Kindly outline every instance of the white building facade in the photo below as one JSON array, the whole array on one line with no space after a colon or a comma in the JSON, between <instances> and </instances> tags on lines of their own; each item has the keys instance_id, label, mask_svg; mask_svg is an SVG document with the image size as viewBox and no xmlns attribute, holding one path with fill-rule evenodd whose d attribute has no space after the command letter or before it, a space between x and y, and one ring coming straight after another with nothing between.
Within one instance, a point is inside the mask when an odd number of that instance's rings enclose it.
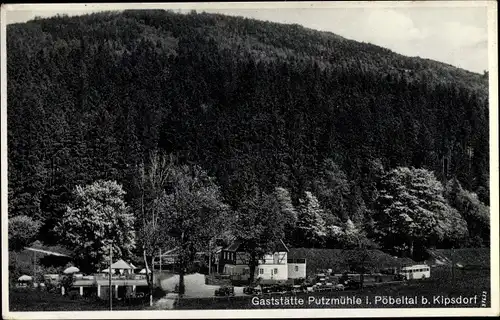
<instances>
[{"instance_id":1,"label":"white building facade","mask_svg":"<svg viewBox=\"0 0 500 320\"><path fill-rule=\"evenodd\" d=\"M255 270L255 279L272 280L283 280L301 278L305 278L305 274L306 266L305 259L301 259L302 263L297 262L289 265L288 260L288 249L281 239L276 246L274 252L267 254L260 260L258 265ZM237 276L242 280L248 279L250 275L249 260L249 254L242 249L240 241L236 241L227 248L222 251L222 259L225 263L223 273L232 276Z\"/></svg>"}]
</instances>

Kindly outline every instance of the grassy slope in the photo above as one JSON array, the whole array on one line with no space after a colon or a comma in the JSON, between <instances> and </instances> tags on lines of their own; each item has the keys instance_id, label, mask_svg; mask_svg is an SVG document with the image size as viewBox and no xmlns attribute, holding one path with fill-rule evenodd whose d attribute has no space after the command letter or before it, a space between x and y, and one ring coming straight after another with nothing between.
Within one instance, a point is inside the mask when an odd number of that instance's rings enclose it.
<instances>
[{"instance_id":1,"label":"grassy slope","mask_svg":"<svg viewBox=\"0 0 500 320\"><path fill-rule=\"evenodd\" d=\"M300 248L291 248L287 258L292 259L305 258L307 261L307 271L308 275L316 273L318 269L333 269L334 271L341 272L348 269L348 261L353 255L353 251L349 250L335 249L322 249ZM414 263L413 260L405 258L396 258L379 250L369 250L365 266L374 271L385 268L392 268Z\"/></svg>"},{"instance_id":2,"label":"grassy slope","mask_svg":"<svg viewBox=\"0 0 500 320\"><path fill-rule=\"evenodd\" d=\"M432 257L431 261L440 260L446 262L446 264L451 264L452 258L456 264L457 263L464 265L462 266L481 267L485 267L489 268L490 264L490 248L463 248L459 249L454 249L453 251L450 249L435 249L430 251Z\"/></svg>"}]
</instances>

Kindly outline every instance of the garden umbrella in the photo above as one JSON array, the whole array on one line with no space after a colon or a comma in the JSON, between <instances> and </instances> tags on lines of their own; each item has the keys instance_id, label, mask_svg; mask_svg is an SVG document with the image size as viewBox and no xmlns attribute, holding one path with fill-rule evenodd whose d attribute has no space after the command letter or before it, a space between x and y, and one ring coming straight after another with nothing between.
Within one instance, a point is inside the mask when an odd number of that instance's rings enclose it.
<instances>
[{"instance_id":1,"label":"garden umbrella","mask_svg":"<svg viewBox=\"0 0 500 320\"><path fill-rule=\"evenodd\" d=\"M65 274L69 274L76 273L80 271L77 267L72 266L67 268L62 272Z\"/></svg>"},{"instance_id":2,"label":"garden umbrella","mask_svg":"<svg viewBox=\"0 0 500 320\"><path fill-rule=\"evenodd\" d=\"M19 281L32 281L32 277L27 275L23 275L19 277L18 280Z\"/></svg>"},{"instance_id":3,"label":"garden umbrella","mask_svg":"<svg viewBox=\"0 0 500 320\"><path fill-rule=\"evenodd\" d=\"M145 274L146 273L146 268L142 269L139 273L141 274ZM151 272L149 268L147 270L149 272Z\"/></svg>"}]
</instances>

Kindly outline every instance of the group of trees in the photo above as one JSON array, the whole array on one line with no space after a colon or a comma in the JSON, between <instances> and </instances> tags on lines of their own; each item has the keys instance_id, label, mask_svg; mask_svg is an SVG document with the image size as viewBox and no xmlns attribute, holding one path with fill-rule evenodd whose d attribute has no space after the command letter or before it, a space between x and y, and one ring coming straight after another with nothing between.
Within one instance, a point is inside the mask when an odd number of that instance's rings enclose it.
<instances>
[{"instance_id":1,"label":"group of trees","mask_svg":"<svg viewBox=\"0 0 500 320\"><path fill-rule=\"evenodd\" d=\"M122 238L113 242L113 254L137 255L149 266L160 240L183 249L185 262L222 226L229 226L256 257L279 237L294 246L341 248L378 245L397 254L431 246L489 245L489 161L488 78L425 59L405 57L373 45L348 40L333 34L237 17L194 13L185 15L159 10L147 10L36 19L24 24L12 24L7 27L9 208L11 246L19 248L36 238L48 244L71 243L98 263L110 246L96 239ZM83 222L87 229L79 236L73 230ZM216 216L233 222L216 224ZM101 223L102 219L117 219L116 223ZM30 229L25 235L14 230ZM114 216L116 212L129 212L122 216Z\"/></svg>"},{"instance_id":2,"label":"group of trees","mask_svg":"<svg viewBox=\"0 0 500 320\"><path fill-rule=\"evenodd\" d=\"M326 182L313 184L313 188L294 201L287 189L277 186L271 193L254 188L235 205L229 205L223 197L216 180L195 164L181 164L174 156L153 152L145 165L138 167L135 189L135 197L126 205L122 186L115 182L99 181L85 187L76 186L73 203L68 207L60 223L54 228L61 241L75 250L77 259L84 270L92 271L101 266L102 261L107 261L108 241L113 241L113 255L126 257L141 256L146 266L153 263L153 258L161 248L180 247L181 280L184 271L197 252L207 250L208 244L225 233L240 240L247 251L252 253L252 267L256 266L260 257L281 240L294 247L340 248L380 247L395 254L413 256L414 248L445 246L481 245L489 242L489 209L477 199L477 195L464 190L456 179L449 181L447 191L429 170L399 167L386 172L375 164L377 175L372 182L377 185L378 195L365 197L363 208L350 211L343 208L358 192L348 193L352 188L342 172L332 173L331 169L337 167L330 159L326 160L321 177L329 176ZM34 222L23 215L10 219L12 249L33 238L37 230L31 226ZM21 233L18 229L28 228L34 231Z\"/></svg>"}]
</instances>

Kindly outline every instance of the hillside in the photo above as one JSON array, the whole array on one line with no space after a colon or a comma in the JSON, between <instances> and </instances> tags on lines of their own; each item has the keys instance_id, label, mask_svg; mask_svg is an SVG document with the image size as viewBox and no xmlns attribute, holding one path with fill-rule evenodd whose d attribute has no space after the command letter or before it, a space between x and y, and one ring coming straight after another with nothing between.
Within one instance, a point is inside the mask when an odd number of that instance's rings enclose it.
<instances>
[{"instance_id":1,"label":"hillside","mask_svg":"<svg viewBox=\"0 0 500 320\"><path fill-rule=\"evenodd\" d=\"M430 262L440 265L452 265L452 262L466 268L489 269L490 263L490 250L487 248L462 248L453 250L447 249L443 249L431 250L430 253L431 257Z\"/></svg>"},{"instance_id":2,"label":"hillside","mask_svg":"<svg viewBox=\"0 0 500 320\"><path fill-rule=\"evenodd\" d=\"M347 40L334 34L311 30L295 25L285 25L220 15L192 13L185 15L159 10L98 13L77 17L57 17L10 25L7 30L8 102L9 217L23 214L44 222L40 236L45 243L57 243L53 229L71 200L74 187L102 179L116 180L125 187L127 201L133 206L139 194L135 181L141 163L146 162L151 150L159 149L174 155L184 163L197 163L215 177L228 204L237 207L252 189L271 190L278 185L290 191L294 203L314 185L326 159L335 162L343 201L333 212L333 219L352 220L360 227L372 218L377 185L374 176L380 165L386 171L399 166L429 169L442 182L456 177L464 189L477 193L479 200L489 204L488 82L483 76L430 60L406 57L374 45Z\"/></svg>"}]
</instances>

